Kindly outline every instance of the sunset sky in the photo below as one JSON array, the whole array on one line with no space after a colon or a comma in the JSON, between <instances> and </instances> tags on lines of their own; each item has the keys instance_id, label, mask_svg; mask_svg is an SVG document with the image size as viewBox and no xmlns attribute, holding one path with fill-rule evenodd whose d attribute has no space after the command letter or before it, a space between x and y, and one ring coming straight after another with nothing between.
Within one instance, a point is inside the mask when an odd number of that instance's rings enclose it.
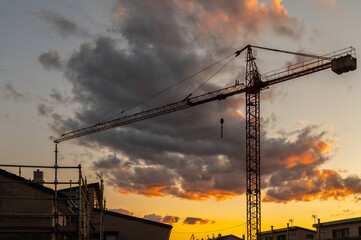
<instances>
[{"instance_id":1,"label":"sunset sky","mask_svg":"<svg viewBox=\"0 0 361 240\"><path fill-rule=\"evenodd\" d=\"M8 1L0 0L0 137L0 164L54 165L54 139L63 133L111 119L184 99L226 63L225 61L142 104L137 104L189 76L250 44L280 49L321 55L351 46L361 51L361 33L359 29L361 1L356 0L116 0ZM59 144L59 165L82 165L84 174L90 182L98 181L97 174L103 176L108 209L173 225L171 240L189 239L193 232L198 239L219 234L232 234L241 237L246 228L245 179L245 106L244 95L237 95L224 101L209 103L201 106L65 142ZM293 225L310 228L314 222L311 215L317 215L321 222L360 216L361 212L361 146L361 95L360 70L337 76L330 69L276 85L262 92L261 111L262 203L262 230L285 227L289 219L293 219ZM245 63L243 53L193 94L197 95L232 85L237 81L244 82ZM306 59L257 49L257 63L260 73L266 73ZM66 170L61 173L62 180L77 179L76 172ZM224 138L220 138L220 118L224 118ZM30 178L33 170L24 170L23 176ZM53 173L45 170L45 178L52 180ZM10 172L17 173L17 169L6 168Z\"/></svg>"}]
</instances>

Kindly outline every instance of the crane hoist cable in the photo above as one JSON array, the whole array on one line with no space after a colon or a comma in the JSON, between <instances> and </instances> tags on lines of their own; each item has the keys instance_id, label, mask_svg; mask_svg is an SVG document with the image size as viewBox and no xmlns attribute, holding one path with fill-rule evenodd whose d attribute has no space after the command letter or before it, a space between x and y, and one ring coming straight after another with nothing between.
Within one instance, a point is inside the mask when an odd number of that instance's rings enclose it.
<instances>
[{"instance_id":1,"label":"crane hoist cable","mask_svg":"<svg viewBox=\"0 0 361 240\"><path fill-rule=\"evenodd\" d=\"M183 100L187 100L190 97L204 85L217 74L226 67L229 63L233 61L237 56L235 56L227 62L219 69L207 79L200 85L190 94Z\"/></svg>"},{"instance_id":2,"label":"crane hoist cable","mask_svg":"<svg viewBox=\"0 0 361 240\"><path fill-rule=\"evenodd\" d=\"M224 61L225 60L234 55L236 55L235 57L239 56L238 51L227 56L208 66L198 71L170 86L143 100L129 107L110 117L104 120L104 122L112 119L136 107L156 97L161 94L178 85L184 82L201 73ZM199 89L196 89L192 94L197 90ZM207 82L209 80L208 78ZM201 87L203 85L202 83ZM224 68L223 66L222 69Z\"/></svg>"}]
</instances>

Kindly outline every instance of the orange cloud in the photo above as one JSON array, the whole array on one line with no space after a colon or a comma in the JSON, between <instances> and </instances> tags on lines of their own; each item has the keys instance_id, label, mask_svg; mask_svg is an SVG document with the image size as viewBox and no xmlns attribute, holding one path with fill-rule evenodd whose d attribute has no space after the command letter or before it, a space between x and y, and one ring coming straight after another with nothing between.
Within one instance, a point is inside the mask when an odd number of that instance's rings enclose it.
<instances>
[{"instance_id":1,"label":"orange cloud","mask_svg":"<svg viewBox=\"0 0 361 240\"><path fill-rule=\"evenodd\" d=\"M282 0L273 0L272 3L272 9L276 12L281 15L287 16L288 14L288 13L285 9L281 4Z\"/></svg>"},{"instance_id":2,"label":"orange cloud","mask_svg":"<svg viewBox=\"0 0 361 240\"><path fill-rule=\"evenodd\" d=\"M317 153L322 153L320 154L324 153L331 152L332 148L333 147L329 144L325 142L327 141L323 140L318 141L315 145L317 146L315 146L317 151Z\"/></svg>"},{"instance_id":3,"label":"orange cloud","mask_svg":"<svg viewBox=\"0 0 361 240\"><path fill-rule=\"evenodd\" d=\"M345 179L341 178L339 171L328 169L323 169L321 170L316 170L314 174L309 176L305 176L304 179L298 180L287 186L283 189L280 188L276 189L267 190L263 198L262 202L273 202L282 203L290 201L304 201L321 200L336 199L334 200L344 199L357 193L356 188L357 190L358 186L354 186L348 182L351 179ZM358 177L355 181L359 181Z\"/></svg>"},{"instance_id":4,"label":"orange cloud","mask_svg":"<svg viewBox=\"0 0 361 240\"><path fill-rule=\"evenodd\" d=\"M286 168L291 168L296 166L297 165L301 164L305 165L310 164L316 162L317 156L317 155L322 154L328 153L332 151L332 146L329 144L324 140L319 140L314 144L314 148L309 150L310 151L306 152L296 155L291 155L289 156L280 163L284 164Z\"/></svg>"},{"instance_id":5,"label":"orange cloud","mask_svg":"<svg viewBox=\"0 0 361 240\"><path fill-rule=\"evenodd\" d=\"M188 1L184 4L180 4L183 8L196 14L197 18L196 27L197 25L197 31L203 33L212 32L216 33L217 32L230 38L238 37L243 31L247 33L247 35L258 34L262 32L267 24L271 25L276 32L293 37L300 35L297 31L301 30L298 22L295 18L289 17L288 13L282 4L282 0L272 0L271 6L268 6L264 3L257 0L242 0L234 2L230 2L229 4L223 4L217 8L211 7L210 9L206 3L202 4L194 1ZM198 8L194 7L197 3L201 6ZM202 9L197 11L196 9Z\"/></svg>"},{"instance_id":6,"label":"orange cloud","mask_svg":"<svg viewBox=\"0 0 361 240\"><path fill-rule=\"evenodd\" d=\"M185 199L191 200L202 201L207 200L211 198L213 198L217 201L219 201L226 200L239 195L239 194L236 193L231 191L209 190L211 191L196 191L198 192L192 191L180 191L180 188L175 190L179 191L178 196ZM118 188L118 192L122 194L128 195L129 194L135 194L142 195L148 197L163 197L166 195L171 193L171 191L169 188L168 190L166 186L157 186L159 187L154 187L144 190L132 190L128 189Z\"/></svg>"},{"instance_id":7,"label":"orange cloud","mask_svg":"<svg viewBox=\"0 0 361 240\"><path fill-rule=\"evenodd\" d=\"M142 190L133 190L127 189L127 190L122 188L118 188L118 192L122 194L128 195L129 194L136 194L143 195L149 197L162 197L165 195L164 191L166 187L167 186L155 186L157 187L152 187L148 189Z\"/></svg>"},{"instance_id":8,"label":"orange cloud","mask_svg":"<svg viewBox=\"0 0 361 240\"><path fill-rule=\"evenodd\" d=\"M329 141L334 142L340 141L339 140L339 138L335 137L336 138L330 137L329 136Z\"/></svg>"},{"instance_id":9,"label":"orange cloud","mask_svg":"<svg viewBox=\"0 0 361 240\"><path fill-rule=\"evenodd\" d=\"M211 191L199 192L187 191L186 194L188 200L197 200L199 201L206 200L213 197L214 198L218 201L226 200L239 195L234 192L231 192L215 190L213 190Z\"/></svg>"},{"instance_id":10,"label":"orange cloud","mask_svg":"<svg viewBox=\"0 0 361 240\"><path fill-rule=\"evenodd\" d=\"M244 118L244 116L241 111L237 110L237 112L236 110L237 114L243 118Z\"/></svg>"},{"instance_id":11,"label":"orange cloud","mask_svg":"<svg viewBox=\"0 0 361 240\"><path fill-rule=\"evenodd\" d=\"M316 160L313 154L311 153L304 153L300 155L295 156L297 155L290 156L285 159L284 162L286 166L286 168L291 168L299 164L310 164L316 161Z\"/></svg>"}]
</instances>

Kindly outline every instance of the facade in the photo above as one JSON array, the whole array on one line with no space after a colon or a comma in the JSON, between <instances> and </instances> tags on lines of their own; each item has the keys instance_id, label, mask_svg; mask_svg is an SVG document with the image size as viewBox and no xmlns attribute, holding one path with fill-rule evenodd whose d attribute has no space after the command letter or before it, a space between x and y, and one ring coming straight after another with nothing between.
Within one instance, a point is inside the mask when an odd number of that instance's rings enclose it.
<instances>
[{"instance_id":1,"label":"facade","mask_svg":"<svg viewBox=\"0 0 361 240\"><path fill-rule=\"evenodd\" d=\"M320 230L317 233L317 238L315 239L328 240L361 240L361 217L357 217L359 218L353 218L335 221L328 222L324 222L319 224L315 224L312 226Z\"/></svg>"},{"instance_id":2,"label":"facade","mask_svg":"<svg viewBox=\"0 0 361 240\"><path fill-rule=\"evenodd\" d=\"M294 226L292 227L279 229L275 229L270 231L265 231L261 233L261 240L309 240L316 239L316 232L312 230L300 227Z\"/></svg>"}]
</instances>

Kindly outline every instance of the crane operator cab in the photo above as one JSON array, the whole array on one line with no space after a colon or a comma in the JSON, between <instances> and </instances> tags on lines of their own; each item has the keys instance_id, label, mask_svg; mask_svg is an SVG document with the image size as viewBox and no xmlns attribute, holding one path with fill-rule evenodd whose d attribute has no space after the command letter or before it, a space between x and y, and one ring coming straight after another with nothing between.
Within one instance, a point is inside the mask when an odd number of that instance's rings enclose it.
<instances>
[{"instance_id":1,"label":"crane operator cab","mask_svg":"<svg viewBox=\"0 0 361 240\"><path fill-rule=\"evenodd\" d=\"M262 82L261 79L261 74L260 74L257 72L255 72L254 77L254 84L258 84Z\"/></svg>"}]
</instances>

